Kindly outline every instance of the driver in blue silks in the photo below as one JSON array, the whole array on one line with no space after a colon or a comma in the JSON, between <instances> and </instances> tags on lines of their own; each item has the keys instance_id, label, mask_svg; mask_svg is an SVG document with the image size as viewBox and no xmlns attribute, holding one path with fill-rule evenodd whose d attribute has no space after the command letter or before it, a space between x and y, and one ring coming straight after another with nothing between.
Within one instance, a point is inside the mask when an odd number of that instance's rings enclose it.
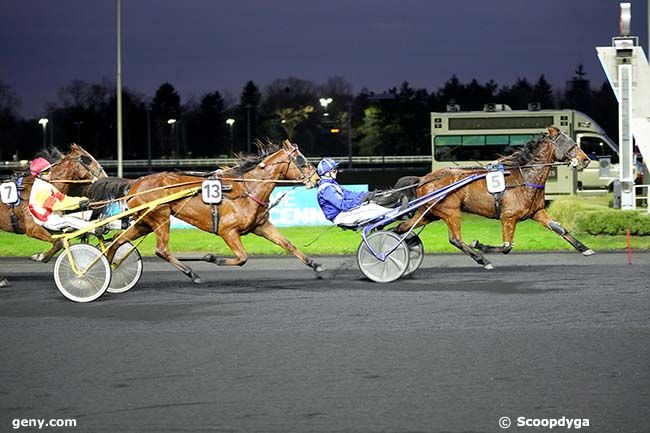
<instances>
[{"instance_id":1,"label":"driver in blue silks","mask_svg":"<svg viewBox=\"0 0 650 433\"><path fill-rule=\"evenodd\" d=\"M389 209L370 202L370 199L374 196L374 192L354 192L343 188L336 182L338 163L329 158L325 158L317 165L317 172L320 177L317 196L319 204L326 218L337 225L346 226L356 226L362 222L371 220L386 213Z\"/></svg>"}]
</instances>

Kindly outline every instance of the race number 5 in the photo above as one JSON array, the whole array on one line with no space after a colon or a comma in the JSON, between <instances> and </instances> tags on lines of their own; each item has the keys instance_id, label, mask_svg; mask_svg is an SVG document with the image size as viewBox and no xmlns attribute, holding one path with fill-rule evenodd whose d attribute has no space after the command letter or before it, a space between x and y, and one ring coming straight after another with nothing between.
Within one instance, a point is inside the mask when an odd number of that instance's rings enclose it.
<instances>
[{"instance_id":1,"label":"race number 5","mask_svg":"<svg viewBox=\"0 0 650 433\"><path fill-rule=\"evenodd\" d=\"M19 200L17 189L15 183L11 182L8 182L0 184L0 191L1 201L6 204L10 205L15 203Z\"/></svg>"},{"instance_id":2,"label":"race number 5","mask_svg":"<svg viewBox=\"0 0 650 433\"><path fill-rule=\"evenodd\" d=\"M221 202L222 198L222 189L221 182L215 179L213 180L207 180L202 183L202 198L203 202L210 204L217 204Z\"/></svg>"},{"instance_id":3,"label":"race number 5","mask_svg":"<svg viewBox=\"0 0 650 433\"><path fill-rule=\"evenodd\" d=\"M503 192L505 189L505 178L503 172L499 171L495 171L493 172L489 172L486 176L486 182L488 191L493 194Z\"/></svg>"}]
</instances>

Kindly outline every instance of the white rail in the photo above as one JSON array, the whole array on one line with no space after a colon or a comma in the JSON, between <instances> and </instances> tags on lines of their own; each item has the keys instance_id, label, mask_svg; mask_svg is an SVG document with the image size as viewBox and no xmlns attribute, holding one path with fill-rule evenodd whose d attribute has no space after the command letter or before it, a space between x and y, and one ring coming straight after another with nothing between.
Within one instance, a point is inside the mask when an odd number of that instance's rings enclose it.
<instances>
[{"instance_id":1,"label":"white rail","mask_svg":"<svg viewBox=\"0 0 650 433\"><path fill-rule=\"evenodd\" d=\"M195 158L191 159L159 159L151 160L151 165L153 168L164 167L177 167L181 168L198 167L215 167L233 165L237 164L237 159L233 158ZM372 165L395 164L406 164L410 163L427 164L431 163L432 159L431 155L409 155L407 156L352 156L352 163L357 165L362 164ZM126 168L145 168L149 166L149 160L145 159L138 159L134 160L124 160L122 165ZM9 169L13 170L18 169L27 165L28 161L5 161L0 163L0 169ZM113 168L117 166L117 160L100 160L98 161L104 168ZM348 162L348 156L334 157L344 165ZM323 157L308 157L309 161L315 164L320 161Z\"/></svg>"}]
</instances>

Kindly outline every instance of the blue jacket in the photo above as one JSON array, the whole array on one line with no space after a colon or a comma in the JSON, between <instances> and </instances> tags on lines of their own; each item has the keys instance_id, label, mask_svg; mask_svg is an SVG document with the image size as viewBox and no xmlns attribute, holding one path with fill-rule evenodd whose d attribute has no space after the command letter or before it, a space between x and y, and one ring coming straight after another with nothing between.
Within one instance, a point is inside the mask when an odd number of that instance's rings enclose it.
<instances>
[{"instance_id":1,"label":"blue jacket","mask_svg":"<svg viewBox=\"0 0 650 433\"><path fill-rule=\"evenodd\" d=\"M361 205L366 194L365 192L354 192L343 188L332 178L322 177L319 184L317 196L318 202L326 218L331 221L341 212L349 210Z\"/></svg>"}]
</instances>

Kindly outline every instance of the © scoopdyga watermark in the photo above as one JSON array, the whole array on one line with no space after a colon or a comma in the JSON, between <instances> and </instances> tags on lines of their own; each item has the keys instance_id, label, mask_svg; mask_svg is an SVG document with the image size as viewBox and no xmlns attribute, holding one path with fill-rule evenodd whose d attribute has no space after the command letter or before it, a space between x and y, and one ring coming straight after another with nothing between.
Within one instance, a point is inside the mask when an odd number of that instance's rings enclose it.
<instances>
[{"instance_id":1,"label":"\u00a9 scoopdyga watermark","mask_svg":"<svg viewBox=\"0 0 650 433\"><path fill-rule=\"evenodd\" d=\"M77 425L76 419L12 419L12 427L15 431L21 428L37 428L40 430L44 428L76 427Z\"/></svg>"},{"instance_id":2,"label":"\u00a9 scoopdyga watermark","mask_svg":"<svg viewBox=\"0 0 650 433\"><path fill-rule=\"evenodd\" d=\"M555 428L576 429L580 429L584 427L589 427L589 419L573 418L563 417L559 418L536 418L516 417L516 427L530 427L554 429ZM508 429L512 424L510 417L501 417L498 422L500 427L503 429Z\"/></svg>"}]
</instances>

